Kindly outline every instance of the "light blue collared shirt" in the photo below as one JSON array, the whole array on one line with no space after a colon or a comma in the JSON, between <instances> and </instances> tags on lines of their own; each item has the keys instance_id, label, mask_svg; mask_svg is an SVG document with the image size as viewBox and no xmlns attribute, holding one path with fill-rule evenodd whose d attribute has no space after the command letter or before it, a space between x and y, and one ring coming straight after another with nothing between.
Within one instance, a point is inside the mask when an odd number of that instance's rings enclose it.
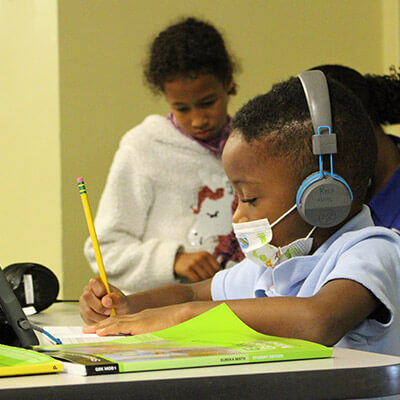
<instances>
[{"instance_id":1,"label":"light blue collared shirt","mask_svg":"<svg viewBox=\"0 0 400 400\"><path fill-rule=\"evenodd\" d=\"M281 263L273 269L260 266L249 260L247 258L232 268L218 272L212 280L212 300L220 300L282 296L309 297L315 294L329 281L337 279L348 279L356 281L371 291L389 311L389 321L382 323L372 319L367 319L348 333L338 342L337 346L389 354L400 355L400 236L388 229L374 226L369 208L365 205L361 212L344 225L311 255L292 258Z\"/></svg>"}]
</instances>

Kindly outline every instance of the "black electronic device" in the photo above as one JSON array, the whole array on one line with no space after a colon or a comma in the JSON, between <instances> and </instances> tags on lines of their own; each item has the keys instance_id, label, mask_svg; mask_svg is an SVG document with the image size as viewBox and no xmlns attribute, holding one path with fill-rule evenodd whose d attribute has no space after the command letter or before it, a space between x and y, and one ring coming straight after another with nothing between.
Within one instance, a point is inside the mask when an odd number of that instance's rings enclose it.
<instances>
[{"instance_id":1,"label":"black electronic device","mask_svg":"<svg viewBox=\"0 0 400 400\"><path fill-rule=\"evenodd\" d=\"M48 268L41 264L30 262L19 262L7 266L3 270L7 280L10 284L15 294L23 309L27 307L33 307L35 314L47 308L56 301L59 291L59 283L55 274Z\"/></svg>"},{"instance_id":2,"label":"black electronic device","mask_svg":"<svg viewBox=\"0 0 400 400\"><path fill-rule=\"evenodd\" d=\"M25 347L27 348L39 344L38 338L33 331L27 318L23 310L2 269L0 267L0 305L4 315L3 319L0 324L0 343L14 346Z\"/></svg>"}]
</instances>

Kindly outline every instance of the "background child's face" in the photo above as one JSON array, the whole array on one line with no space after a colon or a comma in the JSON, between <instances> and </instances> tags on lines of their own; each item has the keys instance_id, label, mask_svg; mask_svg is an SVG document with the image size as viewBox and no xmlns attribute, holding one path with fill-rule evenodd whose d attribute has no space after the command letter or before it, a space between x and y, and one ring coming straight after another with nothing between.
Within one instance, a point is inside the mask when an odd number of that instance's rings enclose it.
<instances>
[{"instance_id":1,"label":"background child's face","mask_svg":"<svg viewBox=\"0 0 400 400\"><path fill-rule=\"evenodd\" d=\"M228 99L229 97L228 92L231 88L231 84L226 86L215 76L211 74L203 74L194 79L182 77L164 84L164 93L167 101L170 106L179 126L189 135L203 141L209 141L219 136L222 128L226 122Z\"/></svg>"},{"instance_id":2,"label":"background child's face","mask_svg":"<svg viewBox=\"0 0 400 400\"><path fill-rule=\"evenodd\" d=\"M263 141L253 141L250 145L245 141L240 133L234 132L227 141L223 153L222 158L225 171L239 197L239 204L232 219L234 223L245 222L267 218L271 224L294 205L297 187L286 161L279 157L268 158L268 147ZM302 220L297 211L293 211L274 227L272 245L282 246L308 234L311 227Z\"/></svg>"}]
</instances>

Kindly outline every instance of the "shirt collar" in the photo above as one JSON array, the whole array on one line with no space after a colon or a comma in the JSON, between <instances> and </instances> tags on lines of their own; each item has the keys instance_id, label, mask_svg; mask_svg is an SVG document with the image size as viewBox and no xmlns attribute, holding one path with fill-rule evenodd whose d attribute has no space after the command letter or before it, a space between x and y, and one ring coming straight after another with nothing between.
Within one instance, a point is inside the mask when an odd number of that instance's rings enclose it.
<instances>
[{"instance_id":1,"label":"shirt collar","mask_svg":"<svg viewBox=\"0 0 400 400\"><path fill-rule=\"evenodd\" d=\"M197 139L188 134L179 126L173 113L171 111L167 117L171 122L177 130L185 136L195 141L208 150L217 157L220 158L222 154L223 149L231 131L231 117L227 115L227 119L225 124L221 130L221 134L216 138L212 139L211 141L205 142Z\"/></svg>"},{"instance_id":2,"label":"shirt collar","mask_svg":"<svg viewBox=\"0 0 400 400\"><path fill-rule=\"evenodd\" d=\"M315 252L314 254L323 253L330 247L332 243L336 240L342 235L347 232L359 230L370 226L374 226L374 224L369 207L367 205L363 205L361 211L352 218L323 243Z\"/></svg>"}]
</instances>

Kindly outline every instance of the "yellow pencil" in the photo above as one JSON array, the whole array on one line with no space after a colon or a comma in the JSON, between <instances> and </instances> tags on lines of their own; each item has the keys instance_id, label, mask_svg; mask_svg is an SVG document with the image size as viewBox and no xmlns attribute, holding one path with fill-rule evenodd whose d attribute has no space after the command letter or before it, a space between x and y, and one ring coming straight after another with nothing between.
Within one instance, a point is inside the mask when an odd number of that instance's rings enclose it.
<instances>
[{"instance_id":1,"label":"yellow pencil","mask_svg":"<svg viewBox=\"0 0 400 400\"><path fill-rule=\"evenodd\" d=\"M79 177L77 180L78 185L86 219L89 231L93 246L98 267L99 271L100 277L104 284L108 293L110 293L110 290L107 278L99 245L94 225L87 194L86 189L83 178ZM115 315L115 310L112 308L111 315Z\"/></svg>"}]
</instances>

